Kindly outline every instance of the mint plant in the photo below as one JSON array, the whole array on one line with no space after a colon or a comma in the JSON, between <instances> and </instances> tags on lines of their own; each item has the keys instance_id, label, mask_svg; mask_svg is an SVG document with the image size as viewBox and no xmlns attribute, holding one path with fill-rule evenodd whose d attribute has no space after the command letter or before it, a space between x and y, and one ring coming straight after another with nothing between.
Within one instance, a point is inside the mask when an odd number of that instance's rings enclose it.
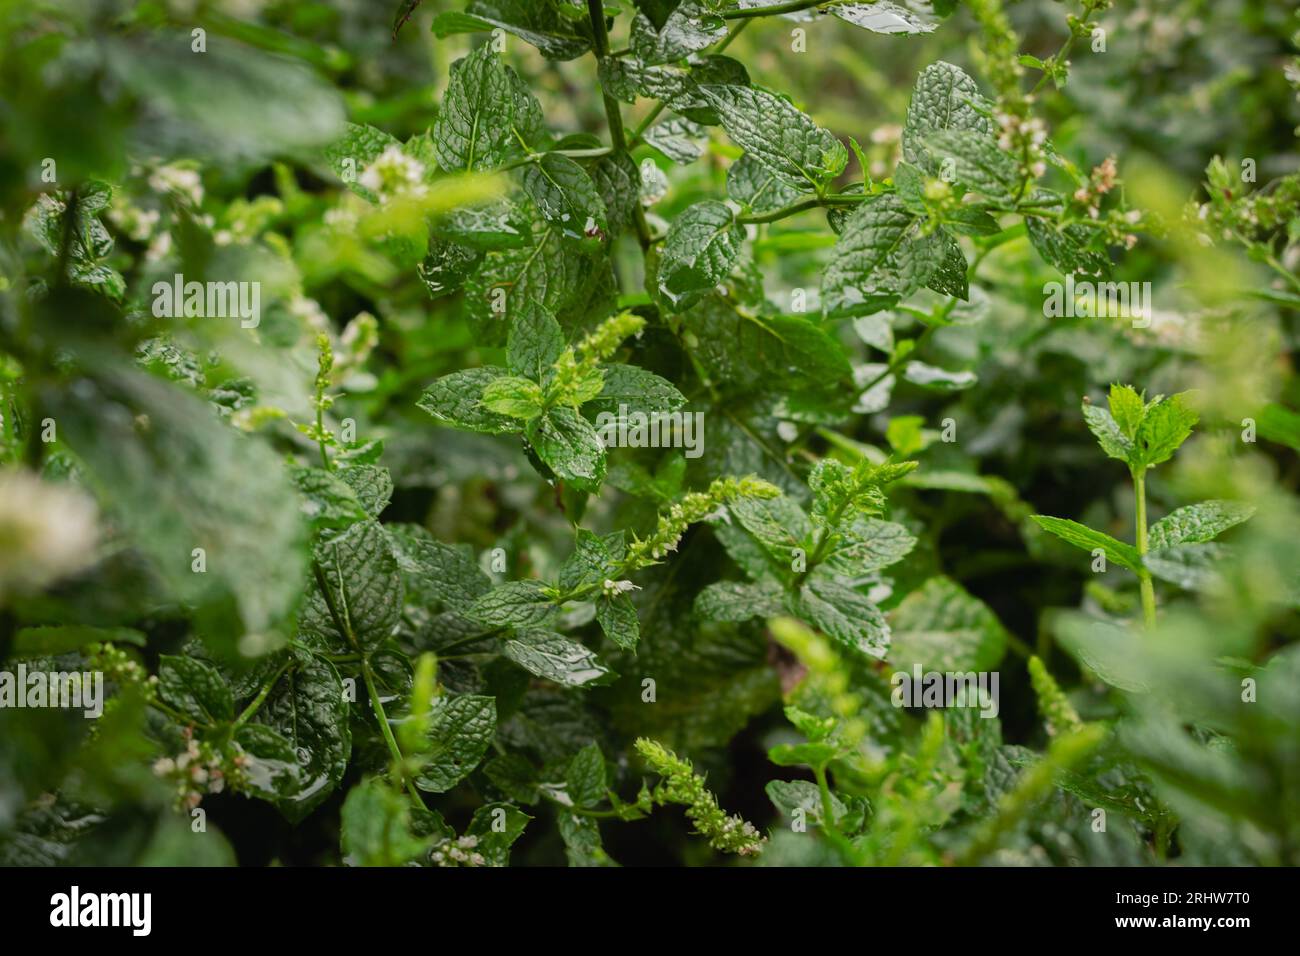
<instances>
[{"instance_id":1,"label":"mint plant","mask_svg":"<svg viewBox=\"0 0 1300 956\"><path fill-rule=\"evenodd\" d=\"M1300 197L1290 157L1297 70L1276 71L1295 22L1241 5L965 0L472 0L456 4L104 3L17 7L0 37L0 497L0 862L474 867L517 865L1224 865L1297 863L1295 654L1298 400L1293 372ZM91 723L14 689L17 671L102 677L103 713ZM1077 440L1076 396L1120 381L1104 407L1083 403L1087 430L1132 482ZM1130 283L1154 287L1141 310L1094 308ZM1210 164L1202 191L1189 201L1176 185Z\"/></svg>"},{"instance_id":2,"label":"mint plant","mask_svg":"<svg viewBox=\"0 0 1300 956\"><path fill-rule=\"evenodd\" d=\"M1143 619L1147 629L1156 626L1156 605L1153 575L1188 588L1204 577L1224 554L1213 541L1220 533L1250 518L1256 510L1248 504L1221 500L1207 501L1177 509L1148 528L1146 478L1151 469L1169 460L1190 435L1198 417L1185 395L1159 396L1149 401L1132 387L1116 384L1109 391L1109 411L1084 401L1083 414L1088 426L1104 453L1127 464L1134 485L1135 542L1134 546L1072 520L1036 515L1032 519L1046 531L1105 560L1112 562L1138 575Z\"/></svg>"}]
</instances>

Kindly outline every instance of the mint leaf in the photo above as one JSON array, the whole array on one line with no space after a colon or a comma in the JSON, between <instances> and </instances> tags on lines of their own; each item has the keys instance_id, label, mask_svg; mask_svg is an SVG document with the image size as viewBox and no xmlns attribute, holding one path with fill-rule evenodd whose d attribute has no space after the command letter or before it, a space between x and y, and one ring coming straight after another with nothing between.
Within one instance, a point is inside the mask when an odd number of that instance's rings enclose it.
<instances>
[{"instance_id":1,"label":"mint leaf","mask_svg":"<svg viewBox=\"0 0 1300 956\"><path fill-rule=\"evenodd\" d=\"M883 613L869 598L855 590L845 581L824 578L813 576L801 589L793 604L793 609L844 648L856 655L869 659L876 659L884 656L890 644L890 628Z\"/></svg>"},{"instance_id":2,"label":"mint leaf","mask_svg":"<svg viewBox=\"0 0 1300 956\"><path fill-rule=\"evenodd\" d=\"M290 822L299 823L328 798L341 781L351 756L352 746L348 704L342 682L333 665L312 655L303 655L277 682L256 715L256 720L279 733L293 748L303 781L302 791L279 802L279 809Z\"/></svg>"},{"instance_id":3,"label":"mint leaf","mask_svg":"<svg viewBox=\"0 0 1300 956\"><path fill-rule=\"evenodd\" d=\"M745 233L729 207L718 201L710 200L691 205L677 217L670 228L662 250L658 278L660 292L679 310L689 307L726 279L738 258Z\"/></svg>"},{"instance_id":4,"label":"mint leaf","mask_svg":"<svg viewBox=\"0 0 1300 956\"><path fill-rule=\"evenodd\" d=\"M752 154L745 153L729 167L727 175L727 189L729 197L756 214L778 209L795 201L801 194L800 188L793 186L756 159Z\"/></svg>"},{"instance_id":5,"label":"mint leaf","mask_svg":"<svg viewBox=\"0 0 1300 956\"><path fill-rule=\"evenodd\" d=\"M907 241L915 229L915 220L898 197L891 194L882 194L859 205L847 219L822 279L822 307L828 317L844 317L870 314L888 308L924 285L938 263Z\"/></svg>"},{"instance_id":6,"label":"mint leaf","mask_svg":"<svg viewBox=\"0 0 1300 956\"><path fill-rule=\"evenodd\" d=\"M544 218L556 226L566 238L578 240L591 240L603 237L608 228L604 203L592 179L578 163L568 157L554 153L547 153L539 161L529 164L524 171L523 184Z\"/></svg>"},{"instance_id":7,"label":"mint leaf","mask_svg":"<svg viewBox=\"0 0 1300 956\"><path fill-rule=\"evenodd\" d=\"M528 423L527 437L538 456L557 476L580 490L593 492L599 489L605 474L605 452L603 443L592 425L571 408L557 407Z\"/></svg>"},{"instance_id":8,"label":"mint leaf","mask_svg":"<svg viewBox=\"0 0 1300 956\"><path fill-rule=\"evenodd\" d=\"M1212 500L1180 508L1156 522L1150 529L1149 544L1152 552L1184 544L1209 542L1224 531L1245 521L1254 515L1256 509L1253 505L1225 500Z\"/></svg>"},{"instance_id":9,"label":"mint leaf","mask_svg":"<svg viewBox=\"0 0 1300 956\"><path fill-rule=\"evenodd\" d=\"M923 671L962 672L995 670L1004 655L1008 641L1008 634L994 613L982 602L971 595L956 582L946 577L934 577L906 597L890 615L893 638L890 651L890 662L896 670L910 671L918 664Z\"/></svg>"},{"instance_id":10,"label":"mint leaf","mask_svg":"<svg viewBox=\"0 0 1300 956\"><path fill-rule=\"evenodd\" d=\"M838 4L827 8L829 13L847 22L881 34L894 34L913 35L933 32L937 25L901 5L883 0L873 0L875 2Z\"/></svg>"},{"instance_id":11,"label":"mint leaf","mask_svg":"<svg viewBox=\"0 0 1300 956\"><path fill-rule=\"evenodd\" d=\"M531 306L518 310L512 318L507 347L508 364L512 372L525 376L535 382L542 383L563 350L565 343L563 331L553 315L541 307Z\"/></svg>"},{"instance_id":12,"label":"mint leaf","mask_svg":"<svg viewBox=\"0 0 1300 956\"><path fill-rule=\"evenodd\" d=\"M924 140L932 160L942 167L945 161L951 161L957 182L997 201L1007 203L1013 201L1020 184L1015 162L999 148L991 136L983 137L964 130L950 128L930 133Z\"/></svg>"},{"instance_id":13,"label":"mint leaf","mask_svg":"<svg viewBox=\"0 0 1300 956\"><path fill-rule=\"evenodd\" d=\"M583 808L592 808L604 800L607 788L605 765L604 758L598 745L592 742L580 750L570 762L565 775L566 790L574 805Z\"/></svg>"},{"instance_id":14,"label":"mint leaf","mask_svg":"<svg viewBox=\"0 0 1300 956\"><path fill-rule=\"evenodd\" d=\"M1137 459L1141 467L1152 467L1168 460L1189 436L1198 420L1198 414L1186 404L1185 393L1165 398L1157 398L1148 406L1134 441Z\"/></svg>"},{"instance_id":15,"label":"mint leaf","mask_svg":"<svg viewBox=\"0 0 1300 956\"><path fill-rule=\"evenodd\" d=\"M541 387L533 380L516 376L505 376L494 379L485 387L481 400L483 407L494 413L516 419L531 420L541 414L544 406L544 396Z\"/></svg>"},{"instance_id":16,"label":"mint leaf","mask_svg":"<svg viewBox=\"0 0 1300 956\"><path fill-rule=\"evenodd\" d=\"M414 784L426 793L442 793L452 789L478 766L490 745L496 730L497 713L495 700L491 697L467 694L437 697L432 705L428 750L421 754L421 764L414 776Z\"/></svg>"},{"instance_id":17,"label":"mint leaf","mask_svg":"<svg viewBox=\"0 0 1300 956\"><path fill-rule=\"evenodd\" d=\"M500 627L532 628L544 626L557 610L542 582L534 580L507 582L493 588L479 597L466 611L468 616L483 623Z\"/></svg>"},{"instance_id":18,"label":"mint leaf","mask_svg":"<svg viewBox=\"0 0 1300 956\"><path fill-rule=\"evenodd\" d=\"M1039 515L1031 515L1032 519L1043 529L1067 542L1087 551L1101 549L1108 560L1135 572L1141 568L1141 559L1135 548L1108 535L1071 520Z\"/></svg>"},{"instance_id":19,"label":"mint leaf","mask_svg":"<svg viewBox=\"0 0 1300 956\"><path fill-rule=\"evenodd\" d=\"M634 53L647 65L668 63L682 59L691 53L705 49L727 36L726 21L720 16L707 10L705 4L691 0L686 0L671 12L659 28L644 14L638 14L633 20L631 28L631 46Z\"/></svg>"},{"instance_id":20,"label":"mint leaf","mask_svg":"<svg viewBox=\"0 0 1300 956\"><path fill-rule=\"evenodd\" d=\"M163 700L198 724L211 726L234 720L234 703L228 682L213 666L193 657L162 655L159 662L159 692Z\"/></svg>"},{"instance_id":21,"label":"mint leaf","mask_svg":"<svg viewBox=\"0 0 1300 956\"><path fill-rule=\"evenodd\" d=\"M702 96L718 113L721 124L734 142L785 183L805 192L820 188L840 174L847 164L847 151L838 139L784 99L761 89L730 85L700 86Z\"/></svg>"},{"instance_id":22,"label":"mint leaf","mask_svg":"<svg viewBox=\"0 0 1300 956\"><path fill-rule=\"evenodd\" d=\"M555 632L536 630L523 630L506 640L503 648L505 656L532 674L568 687L591 686L609 682L616 676L599 659L596 654L583 644Z\"/></svg>"},{"instance_id":23,"label":"mint leaf","mask_svg":"<svg viewBox=\"0 0 1300 956\"><path fill-rule=\"evenodd\" d=\"M780 614L782 607L782 593L780 588L772 582L749 583L726 581L720 581L709 585L697 595L694 606L695 613L704 620L739 623L757 617L767 618Z\"/></svg>"},{"instance_id":24,"label":"mint leaf","mask_svg":"<svg viewBox=\"0 0 1300 956\"><path fill-rule=\"evenodd\" d=\"M992 125L987 115L988 105L979 92L976 82L957 66L941 61L926 68L917 79L902 132L902 147L905 160L933 173L938 171L939 163L931 157L926 141L932 133L952 129L972 134L977 138L989 138L992 133Z\"/></svg>"},{"instance_id":25,"label":"mint leaf","mask_svg":"<svg viewBox=\"0 0 1300 956\"><path fill-rule=\"evenodd\" d=\"M354 525L341 535L317 544L314 553L318 574L300 614L299 631L307 642L324 650L346 653L373 649L391 637L402 612L404 589L392 543L383 527L373 520L368 519Z\"/></svg>"},{"instance_id":26,"label":"mint leaf","mask_svg":"<svg viewBox=\"0 0 1300 956\"><path fill-rule=\"evenodd\" d=\"M497 434L517 432L521 426L510 417L493 411L482 403L482 396L493 382L510 377L506 369L487 366L454 372L439 379L426 389L416 404L444 424L473 431Z\"/></svg>"},{"instance_id":27,"label":"mint leaf","mask_svg":"<svg viewBox=\"0 0 1300 956\"><path fill-rule=\"evenodd\" d=\"M464 13L448 12L439 14L433 22L433 32L439 37L468 32L488 32L496 28L516 36L535 47L548 59L571 60L586 53L592 47L585 17L578 19L566 16L562 11L566 0L472 0Z\"/></svg>"},{"instance_id":28,"label":"mint leaf","mask_svg":"<svg viewBox=\"0 0 1300 956\"><path fill-rule=\"evenodd\" d=\"M486 44L452 65L450 82L431 132L439 163L444 169L477 171L494 168L523 153L520 138L527 144L535 138L542 125L540 107L512 70L503 64L490 43Z\"/></svg>"}]
</instances>

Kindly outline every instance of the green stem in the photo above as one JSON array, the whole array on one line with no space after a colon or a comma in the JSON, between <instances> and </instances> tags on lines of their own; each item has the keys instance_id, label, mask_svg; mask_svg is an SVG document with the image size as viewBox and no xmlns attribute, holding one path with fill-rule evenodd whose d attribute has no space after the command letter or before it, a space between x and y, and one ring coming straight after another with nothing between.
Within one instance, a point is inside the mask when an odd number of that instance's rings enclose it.
<instances>
[{"instance_id":1,"label":"green stem","mask_svg":"<svg viewBox=\"0 0 1300 956\"><path fill-rule=\"evenodd\" d=\"M269 681L263 686L258 694L247 706L241 714L237 717L232 726L232 731L237 730L253 717L263 704L274 687L290 667L290 661L280 667Z\"/></svg>"},{"instance_id":2,"label":"green stem","mask_svg":"<svg viewBox=\"0 0 1300 956\"><path fill-rule=\"evenodd\" d=\"M825 767L820 765L812 768L817 784L820 796L823 817L822 828L828 835L840 836L834 813L833 803Z\"/></svg>"},{"instance_id":3,"label":"green stem","mask_svg":"<svg viewBox=\"0 0 1300 956\"><path fill-rule=\"evenodd\" d=\"M821 7L831 7L844 0L832 0L828 2L824 0L792 0L789 2L754 8L741 9L726 11L721 14L726 20L742 20L802 11L807 9Z\"/></svg>"},{"instance_id":4,"label":"green stem","mask_svg":"<svg viewBox=\"0 0 1300 956\"><path fill-rule=\"evenodd\" d=\"M831 207L843 205L854 205L871 198L868 194L835 194L826 196L807 198L766 213L741 216L737 221L747 224L759 224L775 222L818 207Z\"/></svg>"},{"instance_id":5,"label":"green stem","mask_svg":"<svg viewBox=\"0 0 1300 956\"><path fill-rule=\"evenodd\" d=\"M1144 557L1148 552L1149 544L1147 522L1145 484L1145 469L1134 473L1135 504L1136 516L1136 545L1139 556ZM1153 582L1151 572L1143 566L1138 571L1140 586L1142 607L1145 627L1149 630L1154 628L1156 623L1156 608Z\"/></svg>"},{"instance_id":6,"label":"green stem","mask_svg":"<svg viewBox=\"0 0 1300 956\"><path fill-rule=\"evenodd\" d=\"M565 149L534 152L506 163L496 168L497 172L509 171L535 162L539 162L544 158L551 155L562 156L574 159L589 159L598 158L612 154L614 150L610 147L595 147L583 149Z\"/></svg>"},{"instance_id":7,"label":"green stem","mask_svg":"<svg viewBox=\"0 0 1300 956\"><path fill-rule=\"evenodd\" d=\"M594 37L594 51L598 61L602 61L610 55L609 37L603 7L602 0L588 0L587 5ZM615 152L628 152L629 145L619 105L609 93L602 88L602 98L612 141ZM644 253L651 248L652 240L649 228L640 201L633 204L633 218L639 242Z\"/></svg>"}]
</instances>

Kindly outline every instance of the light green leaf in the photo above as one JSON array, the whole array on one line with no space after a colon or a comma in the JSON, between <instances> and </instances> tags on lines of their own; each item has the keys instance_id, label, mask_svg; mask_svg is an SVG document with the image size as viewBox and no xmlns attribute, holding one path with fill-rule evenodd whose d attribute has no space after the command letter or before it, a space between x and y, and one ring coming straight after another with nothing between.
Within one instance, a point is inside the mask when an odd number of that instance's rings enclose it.
<instances>
[{"instance_id":1,"label":"light green leaf","mask_svg":"<svg viewBox=\"0 0 1300 956\"><path fill-rule=\"evenodd\" d=\"M647 65L663 64L681 60L691 53L703 50L727 36L726 22L722 17L709 11L704 3L693 0L686 0L671 12L661 28L656 29L655 24L642 13L637 14L631 25L631 46L634 53Z\"/></svg>"},{"instance_id":2,"label":"light green leaf","mask_svg":"<svg viewBox=\"0 0 1300 956\"><path fill-rule=\"evenodd\" d=\"M951 128L930 133L924 141L931 155L931 159L942 167L945 161L951 160L953 171L958 182L999 202L1012 202L1019 187L1019 178L1015 163L1007 154L1001 151L991 136L973 135L970 131Z\"/></svg>"},{"instance_id":3,"label":"light green leaf","mask_svg":"<svg viewBox=\"0 0 1300 956\"><path fill-rule=\"evenodd\" d=\"M1033 520L1042 528L1067 542L1087 551L1102 549L1107 559L1123 567L1136 572L1141 567L1141 559L1135 548L1108 535L1071 520L1032 514Z\"/></svg>"},{"instance_id":4,"label":"light green leaf","mask_svg":"<svg viewBox=\"0 0 1300 956\"><path fill-rule=\"evenodd\" d=\"M450 81L432 130L437 159L444 169L477 171L495 168L523 153L520 137L529 142L541 128L540 106L519 80L513 70L503 64L492 44L485 44L452 65Z\"/></svg>"},{"instance_id":5,"label":"light green leaf","mask_svg":"<svg viewBox=\"0 0 1300 956\"><path fill-rule=\"evenodd\" d=\"M1200 543L1210 541L1226 530L1249 519L1257 511L1254 506L1239 502L1220 500L1211 500L1180 508L1156 522L1150 529L1149 542L1152 551L1163 549L1187 543Z\"/></svg>"},{"instance_id":6,"label":"light green leaf","mask_svg":"<svg viewBox=\"0 0 1300 956\"><path fill-rule=\"evenodd\" d=\"M695 613L704 620L728 622L741 622L757 617L767 618L779 615L782 609L782 590L775 582L748 583L731 581L720 581L708 585L696 597L694 605Z\"/></svg>"},{"instance_id":7,"label":"light green leaf","mask_svg":"<svg viewBox=\"0 0 1300 956\"><path fill-rule=\"evenodd\" d=\"M828 12L847 22L881 34L897 34L910 35L930 33L936 29L937 24L922 17L902 5L882 0L871 2L839 4L829 7Z\"/></svg>"},{"instance_id":8,"label":"light green leaf","mask_svg":"<svg viewBox=\"0 0 1300 956\"><path fill-rule=\"evenodd\" d=\"M541 386L531 379L514 376L503 376L490 381L482 393L481 404L491 412L517 419L530 420L541 414L544 406L544 396Z\"/></svg>"},{"instance_id":9,"label":"light green leaf","mask_svg":"<svg viewBox=\"0 0 1300 956\"><path fill-rule=\"evenodd\" d=\"M890 627L883 613L869 598L840 581L814 576L807 581L794 600L792 609L844 648L867 659L876 659L884 657L891 640Z\"/></svg>"},{"instance_id":10,"label":"light green leaf","mask_svg":"<svg viewBox=\"0 0 1300 956\"><path fill-rule=\"evenodd\" d=\"M822 306L827 317L849 317L869 314L889 308L924 285L938 263L925 247L907 242L915 230L915 220L895 194L882 194L860 204L847 219L822 278Z\"/></svg>"}]
</instances>

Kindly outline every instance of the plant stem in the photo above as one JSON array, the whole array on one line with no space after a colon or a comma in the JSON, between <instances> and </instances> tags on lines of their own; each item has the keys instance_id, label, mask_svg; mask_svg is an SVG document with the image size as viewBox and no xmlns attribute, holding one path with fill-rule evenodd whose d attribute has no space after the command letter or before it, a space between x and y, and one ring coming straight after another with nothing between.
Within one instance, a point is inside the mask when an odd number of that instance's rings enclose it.
<instances>
[{"instance_id":1,"label":"plant stem","mask_svg":"<svg viewBox=\"0 0 1300 956\"><path fill-rule=\"evenodd\" d=\"M834 814L833 803L826 772L825 767L820 765L812 768L817 784L820 796L823 817L822 826L823 830L838 837L839 833Z\"/></svg>"},{"instance_id":2,"label":"plant stem","mask_svg":"<svg viewBox=\"0 0 1300 956\"><path fill-rule=\"evenodd\" d=\"M854 205L872 197L867 194L835 194L827 196L807 198L766 213L743 216L737 220L746 224L758 224L775 222L808 210L825 206Z\"/></svg>"},{"instance_id":3,"label":"plant stem","mask_svg":"<svg viewBox=\"0 0 1300 956\"><path fill-rule=\"evenodd\" d=\"M732 10L723 12L721 16L728 20L740 20L791 13L822 6L832 6L836 3L823 0L790 0L790 2L761 7Z\"/></svg>"},{"instance_id":4,"label":"plant stem","mask_svg":"<svg viewBox=\"0 0 1300 956\"><path fill-rule=\"evenodd\" d=\"M576 159L586 159L599 158L613 153L614 149L610 147L596 147L583 149L568 149L534 152L504 164L496 168L497 172L507 171L521 167L533 162L540 162L545 156L556 155Z\"/></svg>"},{"instance_id":5,"label":"plant stem","mask_svg":"<svg viewBox=\"0 0 1300 956\"><path fill-rule=\"evenodd\" d=\"M1149 547L1146 508L1145 479L1145 468L1134 473L1136 524L1136 545L1139 556L1145 557ZM1143 566L1138 572L1140 585L1142 607L1145 627L1149 630L1154 628L1156 621L1156 609L1152 574Z\"/></svg>"},{"instance_id":6,"label":"plant stem","mask_svg":"<svg viewBox=\"0 0 1300 956\"><path fill-rule=\"evenodd\" d=\"M269 681L263 686L258 694L247 706L233 723L232 730L237 730L256 714L267 698L274 687L290 667L291 663L287 662L280 667Z\"/></svg>"},{"instance_id":7,"label":"plant stem","mask_svg":"<svg viewBox=\"0 0 1300 956\"><path fill-rule=\"evenodd\" d=\"M594 52L599 62L610 55L609 37L603 9L602 0L588 0L587 5L594 36ZM602 98L613 145L615 152L628 152L629 146L619 105L609 93L602 88ZM643 252L651 248L651 235L640 201L633 204L633 218L639 242Z\"/></svg>"}]
</instances>

